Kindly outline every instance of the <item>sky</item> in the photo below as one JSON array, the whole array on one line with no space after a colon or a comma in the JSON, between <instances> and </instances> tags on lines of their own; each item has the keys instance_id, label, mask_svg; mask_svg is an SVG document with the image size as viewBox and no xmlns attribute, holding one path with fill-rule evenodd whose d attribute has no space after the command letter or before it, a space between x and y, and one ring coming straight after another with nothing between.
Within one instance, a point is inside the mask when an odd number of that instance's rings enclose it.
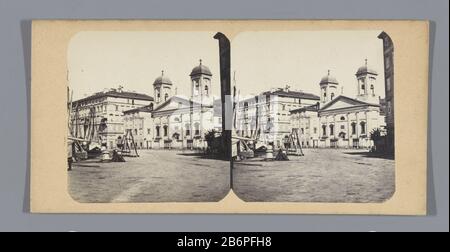
<instances>
[{"instance_id":1,"label":"sky","mask_svg":"<svg viewBox=\"0 0 450 252\"><path fill-rule=\"evenodd\" d=\"M201 58L203 64L209 67L213 75L212 88L213 93L219 95L220 88L218 40L213 38L216 32L106 32L87 31L76 34L70 42L68 52L69 86L73 92L73 99L75 100L108 88L117 88L120 84L126 90L139 92L154 96L153 89L153 81L161 75L161 71L164 70L164 75L169 77L174 84L173 93L177 87L177 94L190 95L190 88L191 84L189 75L194 67L198 65Z\"/></svg>"},{"instance_id":2,"label":"sky","mask_svg":"<svg viewBox=\"0 0 450 252\"><path fill-rule=\"evenodd\" d=\"M355 74L358 68L364 65L366 57L369 66L378 72L376 91L379 96L384 97L384 81L382 40L376 38L382 31L298 31L280 32L247 32L239 34L232 42L232 67L235 74L237 88L241 94L255 94L275 88L281 88L289 85L292 90L300 90L320 95L319 81L329 72L338 80L340 86L339 92L343 86L344 95L355 98L357 91L357 84Z\"/></svg>"},{"instance_id":3,"label":"sky","mask_svg":"<svg viewBox=\"0 0 450 252\"><path fill-rule=\"evenodd\" d=\"M179 95L190 95L190 71L202 60L202 64L208 66L213 74L212 83L213 94L220 96L219 53L218 41L212 38L217 31L205 32L160 32L86 31L76 34L71 40L68 51L68 78L74 101L107 88L117 88L120 84L126 90L144 93L153 96L153 81L161 75L161 71L172 80ZM292 90L301 90L319 95L319 81L330 69L331 75L336 77L346 96L356 96L356 81L355 74L358 68L364 64L366 57L369 65L379 73L376 89L378 95L384 97L383 53L382 42L377 37L380 31L277 31L275 32L244 32L237 35L231 42L232 73L236 75L236 85L241 95L257 94L272 88L290 86Z\"/></svg>"}]
</instances>

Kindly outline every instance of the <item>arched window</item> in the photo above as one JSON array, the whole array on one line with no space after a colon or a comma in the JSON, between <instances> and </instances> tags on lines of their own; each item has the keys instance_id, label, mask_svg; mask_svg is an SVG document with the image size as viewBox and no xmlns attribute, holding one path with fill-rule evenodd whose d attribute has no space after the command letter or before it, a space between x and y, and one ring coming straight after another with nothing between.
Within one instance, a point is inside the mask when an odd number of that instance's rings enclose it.
<instances>
[{"instance_id":1,"label":"arched window","mask_svg":"<svg viewBox=\"0 0 450 252\"><path fill-rule=\"evenodd\" d=\"M360 124L361 128L361 134L366 134L366 123L365 122L361 122Z\"/></svg>"},{"instance_id":2,"label":"arched window","mask_svg":"<svg viewBox=\"0 0 450 252\"><path fill-rule=\"evenodd\" d=\"M330 136L333 136L334 134L334 126L332 123L330 126L329 124L330 132Z\"/></svg>"},{"instance_id":3,"label":"arched window","mask_svg":"<svg viewBox=\"0 0 450 252\"><path fill-rule=\"evenodd\" d=\"M160 137L160 126L156 126L155 130L156 132L156 137Z\"/></svg>"},{"instance_id":4,"label":"arched window","mask_svg":"<svg viewBox=\"0 0 450 252\"><path fill-rule=\"evenodd\" d=\"M356 133L356 124L354 121L351 125L352 131L352 135L355 135Z\"/></svg>"},{"instance_id":5,"label":"arched window","mask_svg":"<svg viewBox=\"0 0 450 252\"><path fill-rule=\"evenodd\" d=\"M164 132L164 137L167 137L168 135L168 126L166 125L163 126Z\"/></svg>"},{"instance_id":6,"label":"arched window","mask_svg":"<svg viewBox=\"0 0 450 252\"><path fill-rule=\"evenodd\" d=\"M331 93L331 100L333 100L335 95L334 93Z\"/></svg>"},{"instance_id":7,"label":"arched window","mask_svg":"<svg viewBox=\"0 0 450 252\"><path fill-rule=\"evenodd\" d=\"M165 101L167 101L169 97L169 96L166 92L165 97Z\"/></svg>"},{"instance_id":8,"label":"arched window","mask_svg":"<svg viewBox=\"0 0 450 252\"><path fill-rule=\"evenodd\" d=\"M190 136L190 126L191 125L187 124L185 126L186 135L185 133L186 136Z\"/></svg>"},{"instance_id":9,"label":"arched window","mask_svg":"<svg viewBox=\"0 0 450 252\"><path fill-rule=\"evenodd\" d=\"M374 91L374 87L373 83L370 87L371 91L371 94L374 95L375 94Z\"/></svg>"},{"instance_id":10,"label":"arched window","mask_svg":"<svg viewBox=\"0 0 450 252\"><path fill-rule=\"evenodd\" d=\"M361 87L361 93L363 94L367 93L365 91L365 84L362 84Z\"/></svg>"},{"instance_id":11,"label":"arched window","mask_svg":"<svg viewBox=\"0 0 450 252\"><path fill-rule=\"evenodd\" d=\"M208 95L209 95L209 87L207 86L205 86L204 90L205 88L205 94Z\"/></svg>"},{"instance_id":12,"label":"arched window","mask_svg":"<svg viewBox=\"0 0 450 252\"><path fill-rule=\"evenodd\" d=\"M200 126L198 122L197 123L196 122L194 126L195 130L195 135L200 135Z\"/></svg>"},{"instance_id":13,"label":"arched window","mask_svg":"<svg viewBox=\"0 0 450 252\"><path fill-rule=\"evenodd\" d=\"M198 80L195 80L194 83L194 95L198 95L199 93L199 88L200 88Z\"/></svg>"},{"instance_id":14,"label":"arched window","mask_svg":"<svg viewBox=\"0 0 450 252\"><path fill-rule=\"evenodd\" d=\"M339 120L344 121L345 119L345 117L343 116L339 118L341 119Z\"/></svg>"},{"instance_id":15,"label":"arched window","mask_svg":"<svg viewBox=\"0 0 450 252\"><path fill-rule=\"evenodd\" d=\"M322 125L322 135L324 136L328 135L326 133L326 125Z\"/></svg>"},{"instance_id":16,"label":"arched window","mask_svg":"<svg viewBox=\"0 0 450 252\"><path fill-rule=\"evenodd\" d=\"M161 96L159 92L157 95L157 102L160 102Z\"/></svg>"}]
</instances>

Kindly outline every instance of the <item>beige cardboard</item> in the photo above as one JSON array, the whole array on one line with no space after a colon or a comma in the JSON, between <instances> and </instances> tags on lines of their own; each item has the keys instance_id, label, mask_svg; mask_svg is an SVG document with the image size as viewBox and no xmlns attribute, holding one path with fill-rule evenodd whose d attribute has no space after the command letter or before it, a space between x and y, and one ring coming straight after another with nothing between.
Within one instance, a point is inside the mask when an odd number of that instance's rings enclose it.
<instances>
[{"instance_id":1,"label":"beige cardboard","mask_svg":"<svg viewBox=\"0 0 450 252\"><path fill-rule=\"evenodd\" d=\"M64 21L33 21L32 29L31 138L31 185L30 190L31 212L38 213L250 213L367 214L400 215L426 215L427 128L427 122L429 27L428 21L281 21L277 20L231 21L224 20L194 21L181 20L165 21L135 20L131 21ZM246 31L331 30L371 30L384 30L392 38L395 49L395 86L396 160L396 192L391 199L383 203L246 203L241 200L231 191L225 199L216 203L78 203L71 198L67 189L67 146L66 142L67 132L67 82L66 78L68 45L72 37L80 31L219 31L225 34L231 41L238 33Z\"/></svg>"}]
</instances>

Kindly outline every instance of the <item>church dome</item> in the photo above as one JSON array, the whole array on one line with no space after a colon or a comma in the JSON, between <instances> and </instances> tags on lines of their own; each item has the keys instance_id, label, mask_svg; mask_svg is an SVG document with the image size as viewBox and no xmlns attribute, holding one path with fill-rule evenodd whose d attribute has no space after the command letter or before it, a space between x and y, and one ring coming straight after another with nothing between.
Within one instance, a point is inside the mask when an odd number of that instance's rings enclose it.
<instances>
[{"instance_id":1,"label":"church dome","mask_svg":"<svg viewBox=\"0 0 450 252\"><path fill-rule=\"evenodd\" d=\"M369 67L367 63L367 58L365 61L365 65L362 66L358 68L357 72L356 73L357 76L365 74L371 74L378 75L377 71L376 71L370 67Z\"/></svg>"},{"instance_id":2,"label":"church dome","mask_svg":"<svg viewBox=\"0 0 450 252\"><path fill-rule=\"evenodd\" d=\"M160 85L162 84L171 85L173 84L169 77L164 75L164 71L163 70L161 76L157 77L159 78L156 78L153 84L154 85Z\"/></svg>"},{"instance_id":3,"label":"church dome","mask_svg":"<svg viewBox=\"0 0 450 252\"><path fill-rule=\"evenodd\" d=\"M202 60L200 60L200 64L192 69L190 76L200 75L201 74L205 75L212 76L212 74L209 68L206 66L202 64Z\"/></svg>"},{"instance_id":4,"label":"church dome","mask_svg":"<svg viewBox=\"0 0 450 252\"><path fill-rule=\"evenodd\" d=\"M328 74L321 79L320 84L320 85L325 84L339 84L339 83L335 77L331 75L330 76L330 72L328 69Z\"/></svg>"}]
</instances>

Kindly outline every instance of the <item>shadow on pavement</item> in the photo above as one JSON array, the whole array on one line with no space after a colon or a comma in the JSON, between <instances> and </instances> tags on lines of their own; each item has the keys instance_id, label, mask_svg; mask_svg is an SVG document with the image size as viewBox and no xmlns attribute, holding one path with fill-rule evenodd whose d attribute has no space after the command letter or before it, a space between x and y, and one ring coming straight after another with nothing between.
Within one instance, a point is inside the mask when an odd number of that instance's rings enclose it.
<instances>
[{"instance_id":1,"label":"shadow on pavement","mask_svg":"<svg viewBox=\"0 0 450 252\"><path fill-rule=\"evenodd\" d=\"M364 157L372 158L376 158L385 159L394 160L394 156L382 153L368 152L364 152L365 151L361 152L344 152L344 154L353 155L358 155Z\"/></svg>"},{"instance_id":2,"label":"shadow on pavement","mask_svg":"<svg viewBox=\"0 0 450 252\"><path fill-rule=\"evenodd\" d=\"M202 153L177 153L177 155L185 156L189 157L193 157L201 159L210 159L215 160L230 161L226 158L221 156L215 155L210 155Z\"/></svg>"}]
</instances>

